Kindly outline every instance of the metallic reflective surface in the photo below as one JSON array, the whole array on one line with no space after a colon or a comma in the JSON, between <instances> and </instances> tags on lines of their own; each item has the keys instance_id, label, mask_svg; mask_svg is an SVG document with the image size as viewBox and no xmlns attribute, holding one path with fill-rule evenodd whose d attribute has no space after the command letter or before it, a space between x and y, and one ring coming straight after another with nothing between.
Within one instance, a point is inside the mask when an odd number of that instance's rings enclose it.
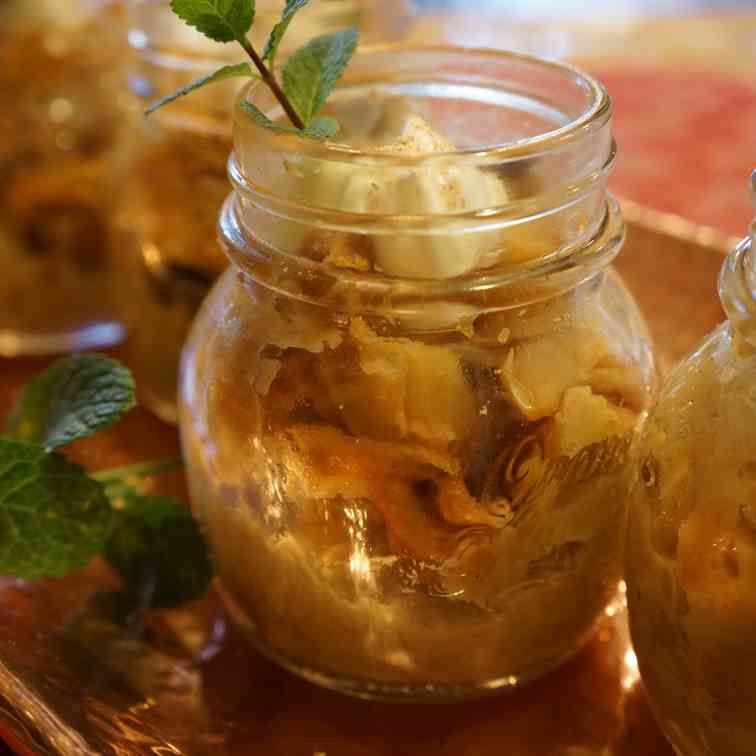
<instances>
[{"instance_id":1,"label":"metallic reflective surface","mask_svg":"<svg viewBox=\"0 0 756 756\"><path fill-rule=\"evenodd\" d=\"M84 608L94 592L112 587L111 579L95 569L82 576L54 584L26 587L5 581L0 598L0 662L34 692L34 699L56 715L66 731L83 738L91 750L108 752L107 743L117 744L121 754L268 754L327 753L331 756L412 753L453 755L507 752L508 756L673 756L653 721L634 672L632 653L611 619L577 657L559 671L523 691L462 705L402 706L357 702L297 680L253 652L230 628L217 654L218 614L188 612L203 619L199 626L216 630L193 633L190 653L173 642L133 642L123 627L115 635L151 661L142 669L154 669L170 649L173 695L148 688L140 678L126 683L116 670L124 658L111 640L108 653L88 657L85 676L73 653L62 653L58 638L76 636L74 614ZM722 317L714 286L722 260L716 248L700 245L695 228L677 238L654 229L655 216L627 206L624 213L631 219L627 248L618 261L620 270L645 309L664 364L669 366L690 350ZM175 432L138 409L118 428L76 449L77 460L92 468L109 467L176 452ZM6 686L8 699L0 712L0 731L19 753L51 754L50 731L39 732L39 721L32 722L16 685ZM40 361L0 362L0 415L6 413L20 384L44 364ZM199 710L195 693L197 667L186 659L200 647L209 658L200 668L203 691ZM181 493L181 479L163 480L167 491ZM674 285L666 273L676 271Z\"/></svg>"}]
</instances>

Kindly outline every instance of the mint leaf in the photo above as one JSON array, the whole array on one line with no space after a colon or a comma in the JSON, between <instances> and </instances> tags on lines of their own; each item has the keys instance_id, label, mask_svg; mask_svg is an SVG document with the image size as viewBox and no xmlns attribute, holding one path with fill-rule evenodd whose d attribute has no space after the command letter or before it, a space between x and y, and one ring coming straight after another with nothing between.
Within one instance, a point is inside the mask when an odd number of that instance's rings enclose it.
<instances>
[{"instance_id":1,"label":"mint leaf","mask_svg":"<svg viewBox=\"0 0 756 756\"><path fill-rule=\"evenodd\" d=\"M129 371L114 360L98 354L82 354L59 360L28 383L22 395L8 418L7 432L16 439L39 444L49 450L89 436L117 422L135 403L134 381Z\"/></svg>"},{"instance_id":2,"label":"mint leaf","mask_svg":"<svg viewBox=\"0 0 756 756\"><path fill-rule=\"evenodd\" d=\"M280 21L274 26L266 45L263 56L263 60L268 60L271 71L275 66L275 59L280 45L284 35L295 15L299 10L308 4L311 0L287 0Z\"/></svg>"},{"instance_id":3,"label":"mint leaf","mask_svg":"<svg viewBox=\"0 0 756 756\"><path fill-rule=\"evenodd\" d=\"M254 0L172 0L171 5L173 12L189 25L193 27L212 40L224 43L243 39L249 31L254 21L255 9Z\"/></svg>"},{"instance_id":4,"label":"mint leaf","mask_svg":"<svg viewBox=\"0 0 756 756\"><path fill-rule=\"evenodd\" d=\"M318 138L323 139L332 137L336 135L340 129L340 125L337 119L329 116L319 116L313 120L310 124L303 132L312 138Z\"/></svg>"},{"instance_id":5,"label":"mint leaf","mask_svg":"<svg viewBox=\"0 0 756 756\"><path fill-rule=\"evenodd\" d=\"M206 85L218 82L227 79L237 77L260 78L253 70L249 63L242 63L234 65L227 65L208 75L202 77L154 102L149 105L144 114L148 116L160 108Z\"/></svg>"},{"instance_id":6,"label":"mint leaf","mask_svg":"<svg viewBox=\"0 0 756 756\"><path fill-rule=\"evenodd\" d=\"M332 117L322 116L314 119L310 125L303 130L277 123L271 120L255 106L248 102L244 102L240 105L256 123L274 132L317 139L325 139L334 136L339 130L340 126L338 121Z\"/></svg>"},{"instance_id":7,"label":"mint leaf","mask_svg":"<svg viewBox=\"0 0 756 756\"><path fill-rule=\"evenodd\" d=\"M57 453L49 453L37 445L0 437L0 575L12 575L29 581L45 577L62 577L74 569L85 566L103 548L111 526L112 510L100 483L89 478L82 468L69 462Z\"/></svg>"},{"instance_id":8,"label":"mint leaf","mask_svg":"<svg viewBox=\"0 0 756 756\"><path fill-rule=\"evenodd\" d=\"M283 69L283 85L285 94L306 126L309 126L312 119L322 107L335 84L341 76L354 52L358 41L357 29L351 28L341 32L317 37L293 54L286 62Z\"/></svg>"},{"instance_id":9,"label":"mint leaf","mask_svg":"<svg viewBox=\"0 0 756 756\"><path fill-rule=\"evenodd\" d=\"M115 525L105 547L104 556L110 564L124 579L132 591L138 593L151 592L150 606L169 607L200 598L205 594L212 578L212 568L205 543L198 525L187 508L172 498L160 496L141 496L133 493L125 497L123 508L115 512Z\"/></svg>"},{"instance_id":10,"label":"mint leaf","mask_svg":"<svg viewBox=\"0 0 756 756\"><path fill-rule=\"evenodd\" d=\"M241 103L242 109L257 123L273 132L285 134L290 134L301 136L303 132L293 127L275 122L270 119L254 105L247 101Z\"/></svg>"}]
</instances>

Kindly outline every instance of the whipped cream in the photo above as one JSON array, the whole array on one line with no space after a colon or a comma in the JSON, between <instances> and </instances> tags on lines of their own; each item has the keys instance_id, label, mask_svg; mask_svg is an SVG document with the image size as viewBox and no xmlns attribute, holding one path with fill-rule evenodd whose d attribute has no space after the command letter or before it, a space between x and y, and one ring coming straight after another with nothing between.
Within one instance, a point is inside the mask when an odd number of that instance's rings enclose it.
<instances>
[{"instance_id":1,"label":"whipped cream","mask_svg":"<svg viewBox=\"0 0 756 756\"><path fill-rule=\"evenodd\" d=\"M502 205L507 202L507 193L501 179L477 168L460 166L457 157L451 156L408 167L405 172L393 166L388 170L381 166L355 172L345 184L342 203L343 209L358 212L406 216L410 215L440 216ZM466 274L482 266L486 256L496 249L498 238L497 233L441 233L437 235L410 235L398 227L396 235L385 235L374 238L375 266L388 275L412 278L450 278ZM384 147L382 151L399 154L420 155L451 153L455 151L454 145L436 132L419 116L413 115L408 118L402 133L396 141ZM429 231L434 225L430 219Z\"/></svg>"},{"instance_id":2,"label":"whipped cream","mask_svg":"<svg viewBox=\"0 0 756 756\"><path fill-rule=\"evenodd\" d=\"M444 279L456 277L486 266L499 245L500 235L496 232L453 233L442 230L433 236L433 215L444 219L449 215L496 207L507 203L508 195L504 185L498 177L477 167L463 166L453 153L456 149L454 145L431 128L420 116L410 114L395 141L380 148L381 152L422 156L438 153L438 159L409 164L405 167L376 165L326 164L312 190L319 199L346 212L392 216L397 216L396 234L387 233L373 236L375 268L386 274L399 277ZM427 235L408 233L404 216L428 216Z\"/></svg>"}]
</instances>

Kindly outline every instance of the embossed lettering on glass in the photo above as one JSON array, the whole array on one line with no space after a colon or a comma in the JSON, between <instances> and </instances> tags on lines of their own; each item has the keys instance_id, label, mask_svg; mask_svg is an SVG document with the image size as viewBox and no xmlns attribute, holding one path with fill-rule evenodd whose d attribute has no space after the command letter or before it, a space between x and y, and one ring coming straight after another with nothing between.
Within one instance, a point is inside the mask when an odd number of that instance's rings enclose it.
<instances>
[{"instance_id":1,"label":"embossed lettering on glass","mask_svg":"<svg viewBox=\"0 0 756 756\"><path fill-rule=\"evenodd\" d=\"M183 360L180 415L194 509L211 544L227 601L249 636L270 656L313 681L359 696L404 700L457 699L527 682L560 664L583 644L619 582L626 498L625 477L633 440L655 390L652 349L636 307L610 264L622 244L623 228L617 205L605 192L613 157L609 99L600 84L571 68L511 54L445 48L375 48L358 53L326 109L343 124L336 144L264 132L237 105L231 173L235 188L221 215L221 239L233 265L220 279L195 322ZM273 117L280 116L267 91L253 85L241 94Z\"/></svg>"}]
</instances>

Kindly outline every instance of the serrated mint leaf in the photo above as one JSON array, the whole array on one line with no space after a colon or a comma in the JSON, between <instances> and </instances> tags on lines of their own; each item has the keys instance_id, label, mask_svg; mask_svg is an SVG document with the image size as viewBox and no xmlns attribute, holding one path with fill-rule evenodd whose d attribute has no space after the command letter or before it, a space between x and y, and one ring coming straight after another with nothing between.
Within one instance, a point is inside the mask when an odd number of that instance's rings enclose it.
<instances>
[{"instance_id":1,"label":"serrated mint leaf","mask_svg":"<svg viewBox=\"0 0 756 756\"><path fill-rule=\"evenodd\" d=\"M231 78L237 77L260 78L254 71L251 65L247 63L242 63L234 65L227 65L208 75L204 76L181 88L150 104L144 114L148 116L160 108L190 93L207 85Z\"/></svg>"},{"instance_id":2,"label":"serrated mint leaf","mask_svg":"<svg viewBox=\"0 0 756 756\"><path fill-rule=\"evenodd\" d=\"M225 43L244 38L253 24L255 12L255 0L172 0L171 5L173 12L189 25L193 27L212 40Z\"/></svg>"},{"instance_id":3,"label":"serrated mint leaf","mask_svg":"<svg viewBox=\"0 0 756 756\"><path fill-rule=\"evenodd\" d=\"M338 133L340 126L336 119L326 116L318 117L306 128L302 130L272 121L253 104L248 102L243 102L241 107L258 124L274 132L284 134L293 135L315 139L326 139Z\"/></svg>"},{"instance_id":4,"label":"serrated mint leaf","mask_svg":"<svg viewBox=\"0 0 756 756\"><path fill-rule=\"evenodd\" d=\"M270 119L254 105L248 101L244 101L241 105L242 109L258 124L276 133L290 134L301 136L303 132L294 127L275 122Z\"/></svg>"},{"instance_id":5,"label":"serrated mint leaf","mask_svg":"<svg viewBox=\"0 0 756 756\"><path fill-rule=\"evenodd\" d=\"M8 418L7 432L16 439L41 445L49 450L89 436L117 422L135 403L134 381L129 371L114 360L98 354L83 354L61 359L30 381Z\"/></svg>"},{"instance_id":6,"label":"serrated mint leaf","mask_svg":"<svg viewBox=\"0 0 756 756\"><path fill-rule=\"evenodd\" d=\"M314 138L329 138L335 136L340 129L340 125L337 119L329 116L319 116L314 119L309 126L305 129L305 133Z\"/></svg>"},{"instance_id":7,"label":"serrated mint leaf","mask_svg":"<svg viewBox=\"0 0 756 756\"><path fill-rule=\"evenodd\" d=\"M274 26L266 45L264 52L263 59L268 61L270 69L274 69L276 56L283 37L295 15L299 10L308 4L311 0L287 0L280 21Z\"/></svg>"},{"instance_id":8,"label":"serrated mint leaf","mask_svg":"<svg viewBox=\"0 0 756 756\"><path fill-rule=\"evenodd\" d=\"M338 33L317 37L293 54L286 62L283 69L283 86L285 94L306 126L310 125L311 121L321 108L351 59L358 41L357 29L351 28Z\"/></svg>"},{"instance_id":9,"label":"serrated mint leaf","mask_svg":"<svg viewBox=\"0 0 756 756\"><path fill-rule=\"evenodd\" d=\"M207 590L213 573L206 546L198 525L187 508L174 499L162 496L144 496L132 494L125 498L123 508L115 511L115 525L105 547L104 555L109 563L124 579L132 592L142 595L149 591L151 607L170 607L201 598Z\"/></svg>"},{"instance_id":10,"label":"serrated mint leaf","mask_svg":"<svg viewBox=\"0 0 756 756\"><path fill-rule=\"evenodd\" d=\"M0 575L10 575L32 581L44 577L62 577L74 569L85 566L103 548L111 527L112 511L101 484L89 478L82 468L69 462L57 453L49 453L37 445L0 437Z\"/></svg>"}]
</instances>

